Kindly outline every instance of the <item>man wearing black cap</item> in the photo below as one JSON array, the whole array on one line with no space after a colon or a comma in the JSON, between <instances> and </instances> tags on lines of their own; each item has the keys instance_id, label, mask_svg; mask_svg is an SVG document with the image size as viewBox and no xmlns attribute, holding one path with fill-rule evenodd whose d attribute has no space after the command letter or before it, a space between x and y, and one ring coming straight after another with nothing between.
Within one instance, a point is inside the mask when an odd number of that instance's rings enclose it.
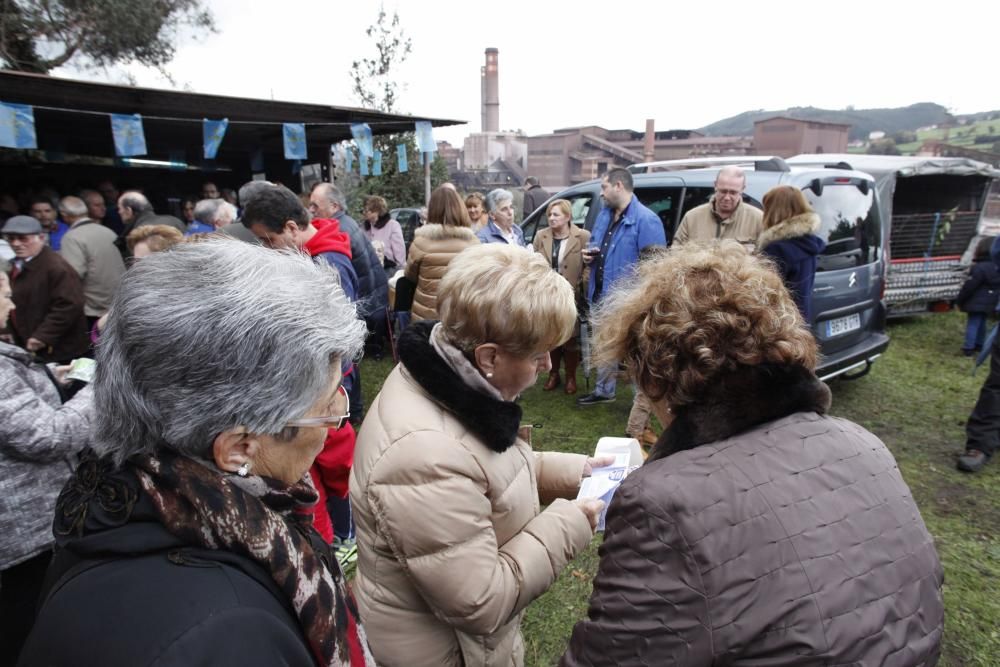
<instances>
[{"instance_id":1,"label":"man wearing black cap","mask_svg":"<svg viewBox=\"0 0 1000 667\"><path fill-rule=\"evenodd\" d=\"M84 312L84 298L79 277L69 264L45 244L45 234L39 221L31 216L18 215L8 219L0 231L15 253L10 274L15 311L11 313L9 330L15 344L35 353L40 360L65 362L87 354L88 344Z\"/></svg>"}]
</instances>

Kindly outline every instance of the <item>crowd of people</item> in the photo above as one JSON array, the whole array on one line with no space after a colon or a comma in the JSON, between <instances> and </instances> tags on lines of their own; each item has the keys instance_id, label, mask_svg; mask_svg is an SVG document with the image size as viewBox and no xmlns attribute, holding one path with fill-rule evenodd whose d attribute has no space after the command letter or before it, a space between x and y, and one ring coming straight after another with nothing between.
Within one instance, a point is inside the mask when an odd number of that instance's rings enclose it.
<instances>
[{"instance_id":1,"label":"crowd of people","mask_svg":"<svg viewBox=\"0 0 1000 667\"><path fill-rule=\"evenodd\" d=\"M0 477L2 663L38 665L238 664L265 665L525 665L522 613L592 541L602 510L608 514L590 609L574 630L561 665L729 664L935 664L943 628L942 572L932 539L888 449L863 427L828 415L830 390L815 377L818 348L807 324L819 221L795 188L776 188L765 197L763 213L741 203L743 173L722 169L711 201L688 212L671 240L658 217L635 198L630 172L614 168L602 178L603 207L590 233L575 226L570 201L551 198L533 178L525 184L525 209L544 205L547 225L527 246L509 189L462 197L448 182L435 189L409 248L383 197L366 197L357 223L338 187L324 182L301 194L261 180L245 184L232 202L212 183L182 209L185 220L157 215L142 192L126 191L115 198L120 230L83 193L56 201L57 217L11 214L1 231L14 256L0 279L0 321L11 337L0 345ZM574 401L582 407L611 401L623 372L637 388L626 432L647 442L649 459L623 481L608 509L600 499L577 498L584 479L612 458L536 451L522 422L521 394L543 376L545 390L576 394L582 328L594 331L590 347L598 375L594 391ZM399 362L370 402L361 392L361 352L379 353L391 346ZM94 381L74 380L68 363L94 352ZM650 436L650 414L665 428Z\"/></svg>"}]
</instances>

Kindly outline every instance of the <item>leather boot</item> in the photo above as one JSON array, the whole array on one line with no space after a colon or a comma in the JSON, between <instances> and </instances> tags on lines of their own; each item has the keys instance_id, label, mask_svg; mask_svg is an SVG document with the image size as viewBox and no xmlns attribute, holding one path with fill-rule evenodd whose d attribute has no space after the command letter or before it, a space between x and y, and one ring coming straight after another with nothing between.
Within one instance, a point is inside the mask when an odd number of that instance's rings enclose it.
<instances>
[{"instance_id":1,"label":"leather boot","mask_svg":"<svg viewBox=\"0 0 1000 667\"><path fill-rule=\"evenodd\" d=\"M565 393L569 395L575 394L577 391L576 377L577 369L581 359L580 352L578 349L574 350L567 349L564 354L565 358L566 374Z\"/></svg>"},{"instance_id":2,"label":"leather boot","mask_svg":"<svg viewBox=\"0 0 1000 667\"><path fill-rule=\"evenodd\" d=\"M556 388L561 382L559 368L562 361L563 351L562 347L550 350L550 355L552 367L547 380L543 388L544 391L550 391Z\"/></svg>"}]
</instances>

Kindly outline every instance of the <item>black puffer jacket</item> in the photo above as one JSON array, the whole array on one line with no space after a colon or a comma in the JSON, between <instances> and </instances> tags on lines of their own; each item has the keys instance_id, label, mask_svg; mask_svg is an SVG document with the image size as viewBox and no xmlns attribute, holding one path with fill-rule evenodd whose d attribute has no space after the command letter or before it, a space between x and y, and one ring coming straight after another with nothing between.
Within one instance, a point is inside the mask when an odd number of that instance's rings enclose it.
<instances>
[{"instance_id":1,"label":"black puffer jacket","mask_svg":"<svg viewBox=\"0 0 1000 667\"><path fill-rule=\"evenodd\" d=\"M969 277L963 285L956 300L957 304L963 312L972 313L991 313L995 311L1000 297L1000 271L991 258L984 259L975 261L971 268Z\"/></svg>"},{"instance_id":2,"label":"black puffer jacket","mask_svg":"<svg viewBox=\"0 0 1000 667\"><path fill-rule=\"evenodd\" d=\"M938 658L943 625L942 571L935 547L891 453L875 436L849 421L826 416L830 391L808 371L759 366L720 380L696 404L675 410L677 416L646 463L624 481L611 502L588 619L576 625L562 666L733 665L806 666L833 665L934 665Z\"/></svg>"},{"instance_id":3,"label":"black puffer jacket","mask_svg":"<svg viewBox=\"0 0 1000 667\"><path fill-rule=\"evenodd\" d=\"M349 235L352 257L352 264L358 277L359 289L358 308L362 316L367 317L384 312L388 305L388 287L386 274L373 247L356 221L344 212L336 218L341 230Z\"/></svg>"},{"instance_id":4,"label":"black puffer jacket","mask_svg":"<svg viewBox=\"0 0 1000 667\"><path fill-rule=\"evenodd\" d=\"M84 475L84 467L101 465L92 456L81 463L81 475L88 483L71 482L59 497L54 528L58 545L38 618L21 655L18 665L57 667L110 667L230 665L314 667L315 663L291 607L268 573L252 561L229 552L192 547L168 532L158 520L155 508L131 472L103 473L97 468Z\"/></svg>"}]
</instances>

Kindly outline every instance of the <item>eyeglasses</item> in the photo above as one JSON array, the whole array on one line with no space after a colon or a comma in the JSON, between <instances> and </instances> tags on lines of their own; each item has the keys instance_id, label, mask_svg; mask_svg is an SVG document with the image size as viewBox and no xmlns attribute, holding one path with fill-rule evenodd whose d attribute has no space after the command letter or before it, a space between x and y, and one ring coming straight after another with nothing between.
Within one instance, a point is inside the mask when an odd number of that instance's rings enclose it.
<instances>
[{"instance_id":1,"label":"eyeglasses","mask_svg":"<svg viewBox=\"0 0 1000 667\"><path fill-rule=\"evenodd\" d=\"M715 191L718 195L725 196L739 197L742 193L741 191L729 189L722 189L716 188Z\"/></svg>"},{"instance_id":2,"label":"eyeglasses","mask_svg":"<svg viewBox=\"0 0 1000 667\"><path fill-rule=\"evenodd\" d=\"M345 414L334 416L324 416L304 418L288 421L284 427L313 427L326 426L335 430L342 428L345 423L350 417L349 400L346 390L342 384L337 390L337 396L343 398L346 409Z\"/></svg>"}]
</instances>

